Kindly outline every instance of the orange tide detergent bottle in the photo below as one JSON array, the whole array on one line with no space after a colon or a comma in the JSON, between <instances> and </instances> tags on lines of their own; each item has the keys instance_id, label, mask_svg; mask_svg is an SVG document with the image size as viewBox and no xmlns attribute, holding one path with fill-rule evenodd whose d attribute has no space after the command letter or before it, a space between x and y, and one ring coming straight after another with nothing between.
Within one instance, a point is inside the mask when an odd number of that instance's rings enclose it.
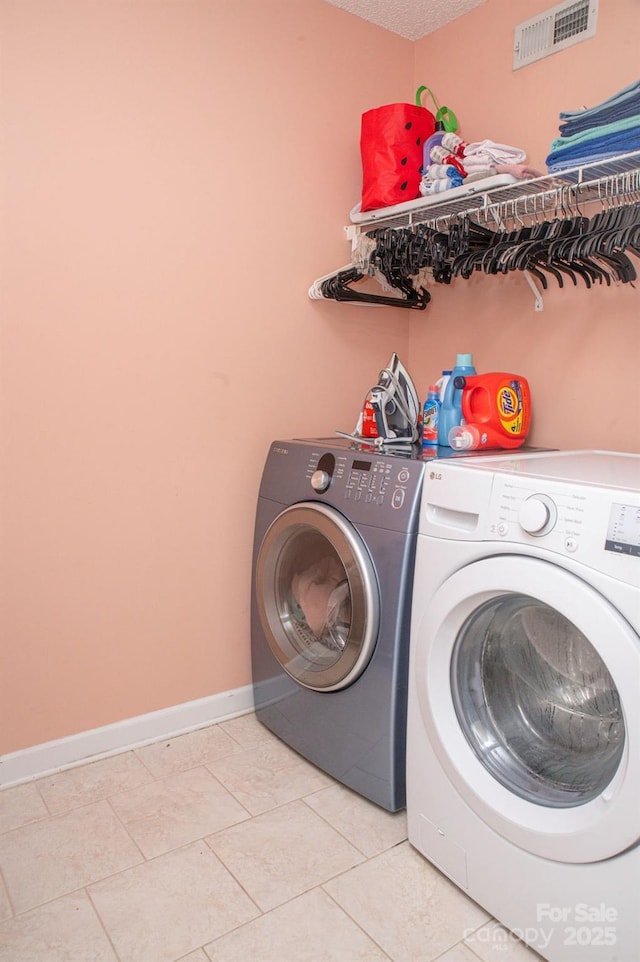
<instances>
[{"instance_id":1,"label":"orange tide detergent bottle","mask_svg":"<svg viewBox=\"0 0 640 962\"><path fill-rule=\"evenodd\" d=\"M463 391L461 404L463 421L449 431L449 445L456 450L503 448L517 448L524 444L529 430L531 415L531 403L529 385L525 378L510 373L495 372L487 374L459 377L455 386Z\"/></svg>"}]
</instances>

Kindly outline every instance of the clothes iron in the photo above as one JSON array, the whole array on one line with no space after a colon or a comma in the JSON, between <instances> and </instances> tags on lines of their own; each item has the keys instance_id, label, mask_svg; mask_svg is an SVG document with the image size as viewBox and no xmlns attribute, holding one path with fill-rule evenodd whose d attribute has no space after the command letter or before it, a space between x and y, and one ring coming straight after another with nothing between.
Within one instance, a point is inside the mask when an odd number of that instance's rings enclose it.
<instances>
[{"instance_id":1,"label":"clothes iron","mask_svg":"<svg viewBox=\"0 0 640 962\"><path fill-rule=\"evenodd\" d=\"M398 355L393 353L387 367L380 371L377 384L367 394L364 403L372 408L375 418L377 437L366 436L368 441L380 447L390 444L401 444L408 445L416 442L419 437L418 423L420 412L420 404L416 389L407 371L399 360ZM363 439L363 415L361 411L355 430L352 434L336 431L338 435L354 439L359 441Z\"/></svg>"}]
</instances>

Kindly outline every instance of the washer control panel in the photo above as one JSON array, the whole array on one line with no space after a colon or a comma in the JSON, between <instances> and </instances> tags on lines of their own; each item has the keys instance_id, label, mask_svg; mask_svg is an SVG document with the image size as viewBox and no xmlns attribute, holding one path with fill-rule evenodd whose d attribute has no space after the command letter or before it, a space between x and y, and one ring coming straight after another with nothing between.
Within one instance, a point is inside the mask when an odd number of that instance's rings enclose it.
<instances>
[{"instance_id":1,"label":"washer control panel","mask_svg":"<svg viewBox=\"0 0 640 962\"><path fill-rule=\"evenodd\" d=\"M600 571L636 587L640 584L640 456L603 452L567 452L529 453L472 459L434 461L426 468L420 515L420 533L434 539L491 543L493 553L501 543L509 551L532 548L557 555Z\"/></svg>"},{"instance_id":2,"label":"washer control panel","mask_svg":"<svg viewBox=\"0 0 640 962\"><path fill-rule=\"evenodd\" d=\"M586 521L587 491L579 486L572 489L557 489L556 485L546 482L541 489L535 480L496 475L492 500L492 527L499 537L518 541L522 535L545 540L545 547L564 545L569 551L574 551L584 534Z\"/></svg>"},{"instance_id":3,"label":"washer control panel","mask_svg":"<svg viewBox=\"0 0 640 962\"><path fill-rule=\"evenodd\" d=\"M640 496L632 491L626 494L595 486L507 476L495 474L488 520L490 537L518 543L535 543L563 554L580 557L581 561L607 571L614 555L628 556L636 571L636 578L640 578L640 523Z\"/></svg>"}]
</instances>

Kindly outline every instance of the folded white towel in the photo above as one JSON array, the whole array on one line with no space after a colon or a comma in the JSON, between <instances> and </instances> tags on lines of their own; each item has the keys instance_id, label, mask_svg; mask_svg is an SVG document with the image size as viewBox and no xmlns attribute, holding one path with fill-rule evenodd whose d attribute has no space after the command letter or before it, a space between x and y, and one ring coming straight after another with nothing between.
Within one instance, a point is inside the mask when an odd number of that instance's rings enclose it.
<instances>
[{"instance_id":1,"label":"folded white towel","mask_svg":"<svg viewBox=\"0 0 640 962\"><path fill-rule=\"evenodd\" d=\"M490 140L467 144L464 150L463 163L466 169L469 162L476 166L481 166L478 162L482 161L486 165L522 163L526 158L526 153L517 147L496 143Z\"/></svg>"},{"instance_id":2,"label":"folded white towel","mask_svg":"<svg viewBox=\"0 0 640 962\"><path fill-rule=\"evenodd\" d=\"M467 173L476 172L482 170L486 170L493 169L497 164L490 159L491 158L478 156L468 159L463 157L464 167Z\"/></svg>"}]
</instances>

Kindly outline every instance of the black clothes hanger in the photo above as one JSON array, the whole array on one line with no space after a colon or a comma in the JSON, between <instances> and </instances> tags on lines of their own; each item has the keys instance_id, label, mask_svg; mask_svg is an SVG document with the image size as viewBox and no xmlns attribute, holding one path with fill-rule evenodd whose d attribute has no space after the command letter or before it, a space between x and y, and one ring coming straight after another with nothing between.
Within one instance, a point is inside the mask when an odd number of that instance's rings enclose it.
<instances>
[{"instance_id":1,"label":"black clothes hanger","mask_svg":"<svg viewBox=\"0 0 640 962\"><path fill-rule=\"evenodd\" d=\"M576 287L580 278L588 289L596 283L611 285L612 281L628 283L637 279L636 269L627 252L640 256L640 207L639 203L623 204L600 212L590 219L578 211L571 210L563 199L562 207L552 219L542 221L529 227L523 225L511 231L501 230L490 232L474 250L462 252L455 257L452 264L452 275L469 278L475 269L490 274L506 274L514 270L529 271L547 288L546 275L553 277L561 288L568 279Z\"/></svg>"},{"instance_id":2,"label":"black clothes hanger","mask_svg":"<svg viewBox=\"0 0 640 962\"><path fill-rule=\"evenodd\" d=\"M405 297L397 297L354 290L351 285L364 279L365 275L354 268L338 272L333 276L323 281L320 286L323 297L339 301L370 304L424 310L431 299L429 292L423 288L418 291L403 282L401 289Z\"/></svg>"},{"instance_id":3,"label":"black clothes hanger","mask_svg":"<svg viewBox=\"0 0 640 962\"><path fill-rule=\"evenodd\" d=\"M584 285L586 289L616 283L631 283L637 279L637 270L629 255L640 256L640 180L610 184L604 180L599 183L597 198L592 184L553 184L551 190L536 196L524 193L473 211L443 215L428 222L402 227L377 226L365 234L369 244L357 272L327 283L328 296L424 309L429 298L420 273L424 272L436 283L450 284L453 277L470 278L475 271L505 275L514 271L529 272L546 290L551 280L560 287ZM365 273L378 274L393 288L400 292L401 298L380 296L354 291L352 287ZM579 206L585 198L591 204L601 202L602 208L592 217L586 217ZM487 226L489 216L494 216L497 224L510 223L510 228ZM534 198L533 210L527 207L527 198ZM600 198L601 185L607 193Z\"/></svg>"}]
</instances>

